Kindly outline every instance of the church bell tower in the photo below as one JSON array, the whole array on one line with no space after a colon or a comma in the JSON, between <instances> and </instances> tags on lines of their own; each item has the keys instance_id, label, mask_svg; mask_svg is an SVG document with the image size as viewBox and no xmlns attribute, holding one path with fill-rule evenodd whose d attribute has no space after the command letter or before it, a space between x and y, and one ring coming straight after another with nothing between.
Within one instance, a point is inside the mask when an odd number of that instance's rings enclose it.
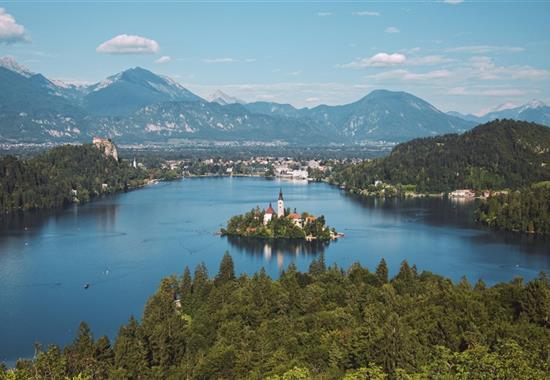
<instances>
[{"instance_id":1,"label":"church bell tower","mask_svg":"<svg viewBox=\"0 0 550 380\"><path fill-rule=\"evenodd\" d=\"M282 188L281 188L279 193L278 202L278 206L277 215L279 218L284 216L284 201L282 192Z\"/></svg>"}]
</instances>

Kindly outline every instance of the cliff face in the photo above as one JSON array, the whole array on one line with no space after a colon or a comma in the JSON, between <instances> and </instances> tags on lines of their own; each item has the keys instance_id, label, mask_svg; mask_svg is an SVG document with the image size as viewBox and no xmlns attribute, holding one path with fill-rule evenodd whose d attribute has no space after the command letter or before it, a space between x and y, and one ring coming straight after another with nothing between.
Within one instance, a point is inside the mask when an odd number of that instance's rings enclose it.
<instances>
[{"instance_id":1,"label":"cliff face","mask_svg":"<svg viewBox=\"0 0 550 380\"><path fill-rule=\"evenodd\" d=\"M98 137L94 137L92 142L98 149L103 150L104 153L106 157L113 157L117 162L118 160L118 154L116 146L110 139L106 139Z\"/></svg>"}]
</instances>

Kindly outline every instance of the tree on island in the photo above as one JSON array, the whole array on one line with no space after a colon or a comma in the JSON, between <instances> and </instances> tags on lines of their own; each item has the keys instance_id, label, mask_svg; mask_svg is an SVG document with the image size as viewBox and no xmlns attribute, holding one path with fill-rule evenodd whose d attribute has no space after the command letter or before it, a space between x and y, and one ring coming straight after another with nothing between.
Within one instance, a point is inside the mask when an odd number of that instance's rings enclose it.
<instances>
[{"instance_id":1,"label":"tree on island","mask_svg":"<svg viewBox=\"0 0 550 380\"><path fill-rule=\"evenodd\" d=\"M326 226L324 216L320 216L315 218L306 213L301 214L303 227L286 215L291 215L289 208L284 217L278 217L274 214L268 222L264 224L264 218L265 212L257 207L244 214L231 217L227 223L227 227L221 229L221 234L223 235L271 239L300 239L313 238L321 240L329 240L336 235L335 231Z\"/></svg>"}]
</instances>

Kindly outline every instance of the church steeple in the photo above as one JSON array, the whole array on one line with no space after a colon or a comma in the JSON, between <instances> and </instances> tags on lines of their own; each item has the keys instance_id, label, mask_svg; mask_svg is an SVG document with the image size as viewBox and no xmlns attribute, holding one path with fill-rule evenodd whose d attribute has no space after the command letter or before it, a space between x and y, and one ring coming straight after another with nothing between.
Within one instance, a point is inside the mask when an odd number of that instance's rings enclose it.
<instances>
[{"instance_id":1,"label":"church steeple","mask_svg":"<svg viewBox=\"0 0 550 380\"><path fill-rule=\"evenodd\" d=\"M284 201L282 192L282 188L280 188L280 190L277 205L278 205L277 216L279 217L283 217L285 212L284 209Z\"/></svg>"}]
</instances>

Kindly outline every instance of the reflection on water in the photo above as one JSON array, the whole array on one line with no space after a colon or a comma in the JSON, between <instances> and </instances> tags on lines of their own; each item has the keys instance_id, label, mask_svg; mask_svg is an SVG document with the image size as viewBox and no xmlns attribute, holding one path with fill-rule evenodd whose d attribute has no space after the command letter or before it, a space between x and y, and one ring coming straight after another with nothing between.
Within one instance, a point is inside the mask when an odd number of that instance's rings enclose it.
<instances>
[{"instance_id":1,"label":"reflection on water","mask_svg":"<svg viewBox=\"0 0 550 380\"><path fill-rule=\"evenodd\" d=\"M481 278L489 285L521 276L528 280L537 276L540 270L550 271L550 240L517 234L497 232L479 228L473 220L474 201L462 204L443 199L361 199L322 183L307 184L256 178L199 178L160 184L129 193L106 197L90 203L49 211L11 215L0 219L0 361L11 362L17 358L33 356L33 342L65 344L73 340L75 329L82 320L88 321L96 336L114 336L121 324L127 321L130 315L140 316L147 298L155 291L161 278L171 274L181 275L185 266L192 268L204 261L211 275L216 275L223 252L228 251L233 255L236 273L253 274L263 267L270 276L276 277L291 263L306 272L314 255L324 251L327 264L348 268L356 261L373 270L383 256L393 276L404 259L421 270L429 270L457 281L465 274L472 283ZM328 224L346 235L336 242L269 241L220 237L215 234L231 216L244 213L259 205L264 207L278 192L282 186L288 206L325 216ZM91 284L88 290L83 288L85 283Z\"/></svg>"},{"instance_id":2,"label":"reflection on water","mask_svg":"<svg viewBox=\"0 0 550 380\"><path fill-rule=\"evenodd\" d=\"M231 236L227 236L226 239L231 247L250 255L262 257L267 261L277 260L277 265L280 270L283 269L284 257L313 256L323 252L324 253L325 249L331 243L326 241L307 241L296 239L283 239L275 240L251 238Z\"/></svg>"}]
</instances>

